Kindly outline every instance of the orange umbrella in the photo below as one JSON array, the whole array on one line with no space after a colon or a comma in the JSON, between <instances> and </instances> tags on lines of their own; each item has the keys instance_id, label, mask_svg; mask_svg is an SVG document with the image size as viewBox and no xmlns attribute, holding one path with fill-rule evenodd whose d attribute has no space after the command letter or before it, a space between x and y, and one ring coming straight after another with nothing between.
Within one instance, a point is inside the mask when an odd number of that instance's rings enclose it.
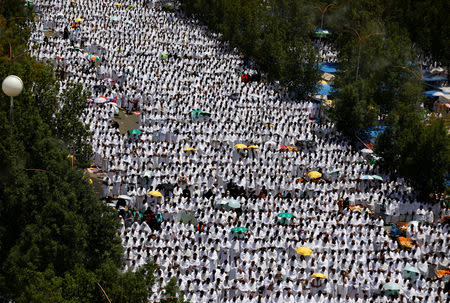
<instances>
[{"instance_id":1,"label":"orange umbrella","mask_svg":"<svg viewBox=\"0 0 450 303\"><path fill-rule=\"evenodd\" d=\"M409 248L412 248L413 244L411 240L411 238L402 237L398 237L399 242L401 246Z\"/></svg>"}]
</instances>

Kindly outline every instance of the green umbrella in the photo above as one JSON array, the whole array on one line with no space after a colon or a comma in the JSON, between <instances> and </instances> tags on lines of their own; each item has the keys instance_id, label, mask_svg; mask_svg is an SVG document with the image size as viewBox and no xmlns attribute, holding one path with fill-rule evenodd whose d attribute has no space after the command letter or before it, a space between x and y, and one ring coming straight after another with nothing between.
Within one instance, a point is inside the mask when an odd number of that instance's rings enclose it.
<instances>
[{"instance_id":1,"label":"green umbrella","mask_svg":"<svg viewBox=\"0 0 450 303\"><path fill-rule=\"evenodd\" d=\"M372 175L372 178L378 180L383 181L383 178L380 176L376 175Z\"/></svg>"},{"instance_id":2,"label":"green umbrella","mask_svg":"<svg viewBox=\"0 0 450 303\"><path fill-rule=\"evenodd\" d=\"M228 206L231 208L240 208L241 206L240 202L236 200L229 200L228 202Z\"/></svg>"},{"instance_id":3,"label":"green umbrella","mask_svg":"<svg viewBox=\"0 0 450 303\"><path fill-rule=\"evenodd\" d=\"M138 129L132 129L128 131L130 132L129 133L133 135L139 135L143 133Z\"/></svg>"},{"instance_id":4,"label":"green umbrella","mask_svg":"<svg viewBox=\"0 0 450 303\"><path fill-rule=\"evenodd\" d=\"M331 174L342 171L342 169L334 169L329 172L327 173Z\"/></svg>"},{"instance_id":5,"label":"green umbrella","mask_svg":"<svg viewBox=\"0 0 450 303\"><path fill-rule=\"evenodd\" d=\"M168 3L164 6L168 9L172 9L173 8L173 4L172 3Z\"/></svg>"},{"instance_id":6,"label":"green umbrella","mask_svg":"<svg viewBox=\"0 0 450 303\"><path fill-rule=\"evenodd\" d=\"M231 229L231 231L236 232L244 232L248 230L246 227L235 227Z\"/></svg>"},{"instance_id":7,"label":"green umbrella","mask_svg":"<svg viewBox=\"0 0 450 303\"><path fill-rule=\"evenodd\" d=\"M293 214L289 213L279 213L277 216L280 218L286 218L288 219L293 217Z\"/></svg>"},{"instance_id":8,"label":"green umbrella","mask_svg":"<svg viewBox=\"0 0 450 303\"><path fill-rule=\"evenodd\" d=\"M392 282L390 282L383 285L383 290L388 291L399 291L400 289L400 285L396 283Z\"/></svg>"},{"instance_id":9,"label":"green umbrella","mask_svg":"<svg viewBox=\"0 0 450 303\"><path fill-rule=\"evenodd\" d=\"M135 8L137 6L133 5L128 5L128 8Z\"/></svg>"},{"instance_id":10,"label":"green umbrella","mask_svg":"<svg viewBox=\"0 0 450 303\"><path fill-rule=\"evenodd\" d=\"M160 54L160 57L164 59L168 59L168 55L166 54Z\"/></svg>"},{"instance_id":11,"label":"green umbrella","mask_svg":"<svg viewBox=\"0 0 450 303\"><path fill-rule=\"evenodd\" d=\"M416 268L412 266L407 266L404 268L404 272L408 274L420 274L420 271Z\"/></svg>"},{"instance_id":12,"label":"green umbrella","mask_svg":"<svg viewBox=\"0 0 450 303\"><path fill-rule=\"evenodd\" d=\"M194 110L189 114L191 114L191 118L193 119L198 117L204 112L201 110Z\"/></svg>"}]
</instances>

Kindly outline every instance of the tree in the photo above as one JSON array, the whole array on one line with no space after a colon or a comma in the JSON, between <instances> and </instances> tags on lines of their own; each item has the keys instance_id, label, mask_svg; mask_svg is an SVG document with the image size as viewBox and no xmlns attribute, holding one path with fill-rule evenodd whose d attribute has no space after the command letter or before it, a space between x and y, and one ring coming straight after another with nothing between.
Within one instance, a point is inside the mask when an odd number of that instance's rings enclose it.
<instances>
[{"instance_id":1,"label":"tree","mask_svg":"<svg viewBox=\"0 0 450 303\"><path fill-rule=\"evenodd\" d=\"M96 198L87 176L81 169L89 163L90 149L87 140L89 133L79 119L80 115L85 108L88 94L80 85L71 85L59 95L59 86L53 76L53 66L37 62L25 52L27 48L28 30L25 21L30 14L21 1L1 1L0 6L0 80L11 74L19 75L24 83L24 91L15 99L14 120L9 119L9 102L4 94L0 94L0 302L100 302L104 300L104 295L97 285L101 284L113 302L146 302L154 282L155 265L149 264L135 273L120 273L123 260L123 248L116 232L119 223L117 213ZM68 156L73 153L79 159L74 168Z\"/></svg>"},{"instance_id":2,"label":"tree","mask_svg":"<svg viewBox=\"0 0 450 303\"><path fill-rule=\"evenodd\" d=\"M182 293L180 293L179 288L177 285L177 281L175 277L172 277L164 288L164 297L165 298L161 299L161 302L166 303L185 303L184 297Z\"/></svg>"}]
</instances>

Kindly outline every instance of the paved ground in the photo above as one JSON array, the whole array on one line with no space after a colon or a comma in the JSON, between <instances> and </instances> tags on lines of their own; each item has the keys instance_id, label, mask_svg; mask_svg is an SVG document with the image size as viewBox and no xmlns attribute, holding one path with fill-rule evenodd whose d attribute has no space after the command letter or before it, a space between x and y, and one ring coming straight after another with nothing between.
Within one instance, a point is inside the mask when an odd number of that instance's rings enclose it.
<instances>
[{"instance_id":1,"label":"paved ground","mask_svg":"<svg viewBox=\"0 0 450 303\"><path fill-rule=\"evenodd\" d=\"M131 129L138 128L139 115L134 113L128 114L127 114L125 110L120 109L120 113L119 116L115 117L114 121L119 123L119 127L120 133L123 134L127 132L127 131Z\"/></svg>"},{"instance_id":2,"label":"paved ground","mask_svg":"<svg viewBox=\"0 0 450 303\"><path fill-rule=\"evenodd\" d=\"M134 113L128 114L127 115L126 111L121 109L119 115L114 118L114 121L119 124L119 129L121 134L125 133L131 129L138 128L139 115ZM101 172L97 173L90 174L90 178L92 179L93 183L93 189L97 197L101 200L103 192L102 184L102 180L106 175Z\"/></svg>"}]
</instances>

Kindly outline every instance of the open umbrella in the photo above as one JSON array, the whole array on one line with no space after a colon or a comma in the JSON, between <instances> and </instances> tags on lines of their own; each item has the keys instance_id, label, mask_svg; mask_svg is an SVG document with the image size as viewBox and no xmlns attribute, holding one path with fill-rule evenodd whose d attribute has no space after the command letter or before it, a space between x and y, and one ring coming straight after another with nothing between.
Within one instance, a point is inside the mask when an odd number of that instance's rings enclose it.
<instances>
[{"instance_id":1,"label":"open umbrella","mask_svg":"<svg viewBox=\"0 0 450 303\"><path fill-rule=\"evenodd\" d=\"M363 153L369 154L373 153L373 150L369 149L368 149L367 148L360 151Z\"/></svg>"},{"instance_id":2,"label":"open umbrella","mask_svg":"<svg viewBox=\"0 0 450 303\"><path fill-rule=\"evenodd\" d=\"M94 102L100 104L107 102L109 100L105 97L99 97L95 99L94 98Z\"/></svg>"},{"instance_id":3,"label":"open umbrella","mask_svg":"<svg viewBox=\"0 0 450 303\"><path fill-rule=\"evenodd\" d=\"M327 276L321 273L314 273L313 272L312 277L316 278L320 278L327 279Z\"/></svg>"},{"instance_id":4,"label":"open umbrella","mask_svg":"<svg viewBox=\"0 0 450 303\"><path fill-rule=\"evenodd\" d=\"M81 18L77 18L76 17L75 22L82 22L85 20Z\"/></svg>"},{"instance_id":5,"label":"open umbrella","mask_svg":"<svg viewBox=\"0 0 450 303\"><path fill-rule=\"evenodd\" d=\"M380 176L376 175L372 175L372 177L373 179L383 181L383 178Z\"/></svg>"},{"instance_id":6,"label":"open umbrella","mask_svg":"<svg viewBox=\"0 0 450 303\"><path fill-rule=\"evenodd\" d=\"M246 227L233 227L231 230L231 231L236 232L244 232L248 230Z\"/></svg>"},{"instance_id":7,"label":"open umbrella","mask_svg":"<svg viewBox=\"0 0 450 303\"><path fill-rule=\"evenodd\" d=\"M398 237L398 240L400 244L402 247L411 248L413 247L413 244L411 238L402 237Z\"/></svg>"},{"instance_id":8,"label":"open umbrella","mask_svg":"<svg viewBox=\"0 0 450 303\"><path fill-rule=\"evenodd\" d=\"M154 197L163 197L162 193L158 191L150 191L148 194Z\"/></svg>"},{"instance_id":9,"label":"open umbrella","mask_svg":"<svg viewBox=\"0 0 450 303\"><path fill-rule=\"evenodd\" d=\"M120 17L118 17L114 16L116 17L111 17L111 20L115 22L119 22L120 21Z\"/></svg>"},{"instance_id":10,"label":"open umbrella","mask_svg":"<svg viewBox=\"0 0 450 303\"><path fill-rule=\"evenodd\" d=\"M371 176L369 175L365 175L360 179L365 180L372 180L375 179Z\"/></svg>"},{"instance_id":11,"label":"open umbrella","mask_svg":"<svg viewBox=\"0 0 450 303\"><path fill-rule=\"evenodd\" d=\"M404 274L408 276L409 278L414 279L420 276L420 271L416 268L412 266L406 266L404 269Z\"/></svg>"},{"instance_id":12,"label":"open umbrella","mask_svg":"<svg viewBox=\"0 0 450 303\"><path fill-rule=\"evenodd\" d=\"M329 31L325 29L318 28L315 32L315 35L319 37L323 37L327 36L331 34L330 31Z\"/></svg>"},{"instance_id":13,"label":"open umbrella","mask_svg":"<svg viewBox=\"0 0 450 303\"><path fill-rule=\"evenodd\" d=\"M240 208L241 206L240 202L236 200L229 200L228 203L228 207L233 208Z\"/></svg>"},{"instance_id":14,"label":"open umbrella","mask_svg":"<svg viewBox=\"0 0 450 303\"><path fill-rule=\"evenodd\" d=\"M306 247L298 247L296 250L297 253L301 255L307 256L312 255L313 251L310 248Z\"/></svg>"},{"instance_id":15,"label":"open umbrella","mask_svg":"<svg viewBox=\"0 0 450 303\"><path fill-rule=\"evenodd\" d=\"M145 171L141 174L141 177L147 177L149 178L153 176L153 173L149 170Z\"/></svg>"},{"instance_id":16,"label":"open umbrella","mask_svg":"<svg viewBox=\"0 0 450 303\"><path fill-rule=\"evenodd\" d=\"M128 131L130 132L129 133L133 135L139 135L143 133L138 129L132 129Z\"/></svg>"},{"instance_id":17,"label":"open umbrella","mask_svg":"<svg viewBox=\"0 0 450 303\"><path fill-rule=\"evenodd\" d=\"M286 218L288 219L293 217L293 214L289 213L279 213L277 216L277 217L282 218Z\"/></svg>"},{"instance_id":18,"label":"open umbrella","mask_svg":"<svg viewBox=\"0 0 450 303\"><path fill-rule=\"evenodd\" d=\"M248 147L246 145L242 144L236 144L234 147L234 148L239 149L245 149Z\"/></svg>"},{"instance_id":19,"label":"open umbrella","mask_svg":"<svg viewBox=\"0 0 450 303\"><path fill-rule=\"evenodd\" d=\"M384 291L386 295L397 295L400 290L400 285L396 283L392 282L390 282L383 285L383 291Z\"/></svg>"},{"instance_id":20,"label":"open umbrella","mask_svg":"<svg viewBox=\"0 0 450 303\"><path fill-rule=\"evenodd\" d=\"M169 58L167 54L160 54L160 57L164 59L168 59Z\"/></svg>"},{"instance_id":21,"label":"open umbrella","mask_svg":"<svg viewBox=\"0 0 450 303\"><path fill-rule=\"evenodd\" d=\"M118 199L131 200L132 198L126 195L120 195L119 194Z\"/></svg>"},{"instance_id":22,"label":"open umbrella","mask_svg":"<svg viewBox=\"0 0 450 303\"><path fill-rule=\"evenodd\" d=\"M312 171L308 173L308 176L312 179L316 179L322 177L322 174L320 172L316 171Z\"/></svg>"},{"instance_id":23,"label":"open umbrella","mask_svg":"<svg viewBox=\"0 0 450 303\"><path fill-rule=\"evenodd\" d=\"M190 147L183 150L186 152L191 151L196 151L196 149L194 148Z\"/></svg>"},{"instance_id":24,"label":"open umbrella","mask_svg":"<svg viewBox=\"0 0 450 303\"><path fill-rule=\"evenodd\" d=\"M342 169L334 169L328 172L330 174L336 173L342 171Z\"/></svg>"},{"instance_id":25,"label":"open umbrella","mask_svg":"<svg viewBox=\"0 0 450 303\"><path fill-rule=\"evenodd\" d=\"M259 149L259 147L255 145L251 145L246 148L250 149Z\"/></svg>"}]
</instances>

